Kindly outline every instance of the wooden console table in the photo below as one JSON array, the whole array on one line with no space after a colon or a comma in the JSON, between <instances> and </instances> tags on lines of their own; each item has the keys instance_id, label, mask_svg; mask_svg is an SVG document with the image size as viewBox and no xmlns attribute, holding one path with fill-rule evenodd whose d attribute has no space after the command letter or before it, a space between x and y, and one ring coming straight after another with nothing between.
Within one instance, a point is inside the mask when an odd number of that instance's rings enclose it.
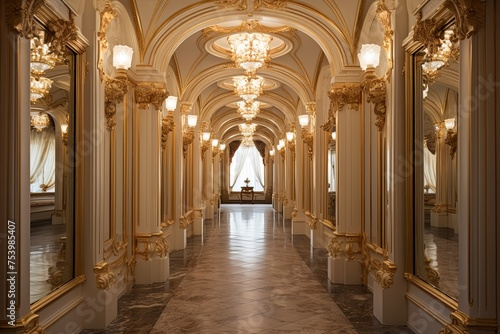
<instances>
[{"instance_id":1,"label":"wooden console table","mask_svg":"<svg viewBox=\"0 0 500 334\"><path fill-rule=\"evenodd\" d=\"M247 186L243 186L242 188L241 186L240 197L240 204L244 203L243 202L243 197L247 196L251 197L251 201L253 205L254 201L254 193L253 189L254 187Z\"/></svg>"}]
</instances>

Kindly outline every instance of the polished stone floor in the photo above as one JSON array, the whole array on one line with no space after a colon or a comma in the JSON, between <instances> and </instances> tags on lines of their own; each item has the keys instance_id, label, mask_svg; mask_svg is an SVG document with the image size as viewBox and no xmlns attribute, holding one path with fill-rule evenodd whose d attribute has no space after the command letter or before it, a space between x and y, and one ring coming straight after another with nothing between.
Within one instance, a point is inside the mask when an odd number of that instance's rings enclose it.
<instances>
[{"instance_id":1,"label":"polished stone floor","mask_svg":"<svg viewBox=\"0 0 500 334\"><path fill-rule=\"evenodd\" d=\"M327 252L323 250L310 248L308 239L303 236L291 236L289 223L285 221L267 205L227 205L221 207L220 215L214 220L205 222L204 237L195 236L190 238L186 250L170 252L171 276L167 283L135 287L119 300L119 317L104 330L87 330L83 333L319 333L412 333L405 327L382 326L372 315L372 296L364 286L342 286L330 284L326 277Z\"/></svg>"}]
</instances>

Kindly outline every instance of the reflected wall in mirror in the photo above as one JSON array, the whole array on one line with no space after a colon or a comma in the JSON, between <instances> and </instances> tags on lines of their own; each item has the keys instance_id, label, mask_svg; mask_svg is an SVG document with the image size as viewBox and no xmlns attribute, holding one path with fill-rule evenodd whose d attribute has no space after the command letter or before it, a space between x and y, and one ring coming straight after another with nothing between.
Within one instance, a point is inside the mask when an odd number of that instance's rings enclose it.
<instances>
[{"instance_id":1,"label":"reflected wall in mirror","mask_svg":"<svg viewBox=\"0 0 500 334\"><path fill-rule=\"evenodd\" d=\"M30 170L31 211L30 226L31 236L30 259L30 303L35 302L74 278L74 180L75 154L67 154L74 151L75 116L74 99L75 92L74 77L74 54L68 49L51 49L53 36L40 29L40 33L31 40L30 70L31 74L31 93Z\"/></svg>"},{"instance_id":2,"label":"reflected wall in mirror","mask_svg":"<svg viewBox=\"0 0 500 334\"><path fill-rule=\"evenodd\" d=\"M328 140L327 166L328 186L328 194L327 198L328 202L328 212L327 219L335 225L336 219L335 209L336 205L336 132L335 127L332 132L328 132L329 135Z\"/></svg>"},{"instance_id":3,"label":"reflected wall in mirror","mask_svg":"<svg viewBox=\"0 0 500 334\"><path fill-rule=\"evenodd\" d=\"M414 58L415 87L414 116L414 178L414 262L414 274L450 297L457 299L459 294L458 279L458 232L456 212L457 204L457 128L458 112L459 46L453 35L453 25L439 29L434 47L425 46L419 49Z\"/></svg>"}]
</instances>

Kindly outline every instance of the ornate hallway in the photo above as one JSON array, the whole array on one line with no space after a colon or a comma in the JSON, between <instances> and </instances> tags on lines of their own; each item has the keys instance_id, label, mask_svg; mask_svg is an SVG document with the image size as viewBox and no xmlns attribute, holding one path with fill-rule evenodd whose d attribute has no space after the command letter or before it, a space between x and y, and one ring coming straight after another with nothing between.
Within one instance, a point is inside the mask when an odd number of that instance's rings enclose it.
<instances>
[{"instance_id":1,"label":"ornate hallway","mask_svg":"<svg viewBox=\"0 0 500 334\"><path fill-rule=\"evenodd\" d=\"M266 205L223 205L216 220L205 222L205 237L191 237L186 250L171 252L171 277L166 284L135 286L131 292L120 299L118 318L104 331L85 331L85 333L412 333L408 328L381 326L371 313L371 295L364 286L334 286L326 282L326 252L321 249L310 250L308 239L302 236L290 238L290 224L283 221L282 216Z\"/></svg>"}]
</instances>

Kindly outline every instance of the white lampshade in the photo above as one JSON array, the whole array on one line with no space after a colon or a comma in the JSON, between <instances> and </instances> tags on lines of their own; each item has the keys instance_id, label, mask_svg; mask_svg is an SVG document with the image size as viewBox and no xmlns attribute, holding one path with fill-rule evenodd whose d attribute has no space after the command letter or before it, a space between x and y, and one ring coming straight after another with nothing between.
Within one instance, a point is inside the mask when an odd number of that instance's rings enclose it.
<instances>
[{"instance_id":1,"label":"white lampshade","mask_svg":"<svg viewBox=\"0 0 500 334\"><path fill-rule=\"evenodd\" d=\"M67 133L68 129L68 124L61 124L61 129L62 133Z\"/></svg>"},{"instance_id":2,"label":"white lampshade","mask_svg":"<svg viewBox=\"0 0 500 334\"><path fill-rule=\"evenodd\" d=\"M218 146L219 139L213 138L211 144L212 142L212 145L214 148Z\"/></svg>"},{"instance_id":3,"label":"white lampshade","mask_svg":"<svg viewBox=\"0 0 500 334\"><path fill-rule=\"evenodd\" d=\"M304 115L300 115L298 116L299 120L299 125L300 123L301 127L306 127L309 123L309 115L305 114Z\"/></svg>"},{"instance_id":4,"label":"white lampshade","mask_svg":"<svg viewBox=\"0 0 500 334\"><path fill-rule=\"evenodd\" d=\"M279 145L280 149L284 147L285 146L285 142L284 139L280 139L279 142L278 147Z\"/></svg>"},{"instance_id":5,"label":"white lampshade","mask_svg":"<svg viewBox=\"0 0 500 334\"><path fill-rule=\"evenodd\" d=\"M113 49L113 66L117 69L123 69L127 70L131 65L132 60L133 50L131 47L124 45L116 45Z\"/></svg>"},{"instance_id":6,"label":"white lampshade","mask_svg":"<svg viewBox=\"0 0 500 334\"><path fill-rule=\"evenodd\" d=\"M177 103L177 99L179 99L175 96L168 96L166 100L165 101L165 106L168 111L173 111L176 109Z\"/></svg>"},{"instance_id":7,"label":"white lampshade","mask_svg":"<svg viewBox=\"0 0 500 334\"><path fill-rule=\"evenodd\" d=\"M363 44L360 51L358 55L359 62L362 69L365 70L368 68L376 68L379 64L380 58L380 54L381 46L374 44Z\"/></svg>"},{"instance_id":8,"label":"white lampshade","mask_svg":"<svg viewBox=\"0 0 500 334\"><path fill-rule=\"evenodd\" d=\"M334 133L333 131L331 135L333 140L336 140L336 133L334 130Z\"/></svg>"},{"instance_id":9,"label":"white lampshade","mask_svg":"<svg viewBox=\"0 0 500 334\"><path fill-rule=\"evenodd\" d=\"M286 132L286 137L289 142L290 142L294 139L295 135L294 132Z\"/></svg>"},{"instance_id":10,"label":"white lampshade","mask_svg":"<svg viewBox=\"0 0 500 334\"><path fill-rule=\"evenodd\" d=\"M451 129L455 128L456 123L456 119L454 118L448 118L450 119L445 119L445 126L447 130L453 130Z\"/></svg>"},{"instance_id":11,"label":"white lampshade","mask_svg":"<svg viewBox=\"0 0 500 334\"><path fill-rule=\"evenodd\" d=\"M197 115L187 115L187 123L189 127L195 127L197 123Z\"/></svg>"},{"instance_id":12,"label":"white lampshade","mask_svg":"<svg viewBox=\"0 0 500 334\"><path fill-rule=\"evenodd\" d=\"M202 135L202 140L204 141L208 141L210 139L211 133L209 132L203 132Z\"/></svg>"},{"instance_id":13,"label":"white lampshade","mask_svg":"<svg viewBox=\"0 0 500 334\"><path fill-rule=\"evenodd\" d=\"M226 144L221 144L223 143L219 144L219 149L220 151L224 151L226 147Z\"/></svg>"},{"instance_id":14,"label":"white lampshade","mask_svg":"<svg viewBox=\"0 0 500 334\"><path fill-rule=\"evenodd\" d=\"M269 150L269 154L272 156L276 155L275 154L275 152L274 147L273 149Z\"/></svg>"}]
</instances>

